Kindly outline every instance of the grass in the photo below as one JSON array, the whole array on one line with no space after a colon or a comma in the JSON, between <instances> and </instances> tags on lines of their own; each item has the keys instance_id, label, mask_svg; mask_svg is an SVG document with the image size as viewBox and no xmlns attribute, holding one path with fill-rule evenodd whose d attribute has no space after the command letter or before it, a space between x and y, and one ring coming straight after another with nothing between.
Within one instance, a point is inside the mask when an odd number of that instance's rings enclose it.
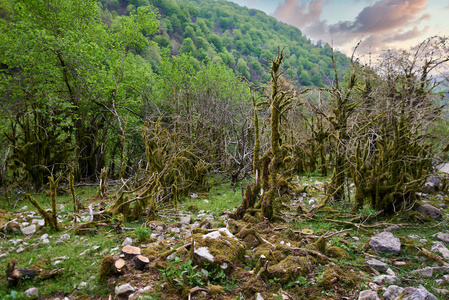
<instances>
[{"instance_id":1,"label":"grass","mask_svg":"<svg viewBox=\"0 0 449 300\"><path fill-rule=\"evenodd\" d=\"M113 286L98 281L98 273L101 261L106 255L118 253L118 248L127 235L137 242L147 242L151 233L150 229L142 226L145 220L127 222L122 226L134 228L134 231L126 231L122 234L117 234L111 226L99 228L97 234L76 237L71 229L73 220L71 195L67 193L57 197L59 214L63 228L61 232L50 232L43 229L33 236L10 235L8 240L0 240L0 254L13 249L7 257L0 258L0 265L3 270L13 257L19 261L18 268L42 269L46 272L56 269L64 269L60 276L45 280L37 279L23 281L19 287L7 287L5 273L0 271L0 299L21 299L25 290L31 287L38 287L41 297L74 295L81 298L101 299L113 294ZM337 246L346 251L348 257L338 260L338 265L346 271L353 270L360 273L358 289L366 289L366 284L371 278L368 273L365 254L373 255L385 261L401 279L405 280L407 286L417 286L421 284L439 298L435 288L449 288L448 284L439 287L434 279L441 279L444 274L435 274L431 281L410 272L414 270L434 265L430 261L425 262L418 259L416 246L431 249L434 234L449 229L449 224L446 216L439 223L434 221L418 224L407 219L406 212L396 216L394 221L403 224L402 229L393 231L394 235L401 239L403 247L400 256L380 254L365 248L371 236L381 230L374 228L365 232L354 227L347 234L334 236L327 241L327 246ZM345 221L355 216L350 211L350 203L333 203L330 211L320 210L313 219L303 218L290 213L289 223L285 224L290 229L278 232L277 244L281 239L288 242L294 231L309 229L317 236L348 228L343 225L324 220L328 218ZM203 210L208 214L220 214L224 211L230 211L241 204L242 197L240 187L234 191L229 184L221 184L211 188L208 193L198 193L197 197L189 197L180 202L179 209L194 215ZM301 297L333 297L345 290L345 285L324 290L312 284L308 276L297 276L295 283L281 284L274 279L270 281L269 288L276 291L282 288ZM0 216L0 223L17 218L16 211L21 211L25 217L18 222L28 221L25 212L36 209L22 199L23 193L11 193L10 205L17 204L12 210L4 198L0 198L0 208L10 212ZM211 273L208 279L211 283L219 284L237 300L240 296L239 286L243 284L239 279L224 276L220 273ZM313 197L318 200L322 191L319 183L326 182L328 178L301 176L294 180L301 185L315 185L319 188L308 188L307 200ZM368 206L359 212L361 222L367 225L373 225L377 222L391 222L391 217L371 217L376 212ZM91 198L96 195L97 187L77 187L76 192L85 206L92 202ZM141 295L139 299L162 299L166 296L162 289ZM39 193L33 195L44 208L50 208L49 196L45 193ZM326 270L324 266L316 266L314 281L321 282ZM242 266L245 270L252 270L258 259L247 259ZM15 251L21 243L13 244L19 238L26 243L24 252L19 253ZM40 238L45 232L51 236L49 244L43 244ZM71 238L60 243L56 242L66 230ZM408 238L412 233L428 241L422 242ZM392 262L397 260L406 262L405 266L394 266ZM58 264L54 265L56 258L67 257ZM435 196L431 196L430 203L437 203ZM80 288L81 281L86 283L86 288Z\"/></svg>"}]
</instances>

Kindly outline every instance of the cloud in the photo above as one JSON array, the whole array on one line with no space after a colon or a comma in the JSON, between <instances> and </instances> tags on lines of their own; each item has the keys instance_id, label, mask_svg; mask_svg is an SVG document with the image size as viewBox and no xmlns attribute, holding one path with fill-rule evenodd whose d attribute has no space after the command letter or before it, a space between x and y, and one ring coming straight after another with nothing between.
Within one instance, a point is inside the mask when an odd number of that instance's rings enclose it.
<instances>
[{"instance_id":1,"label":"cloud","mask_svg":"<svg viewBox=\"0 0 449 300\"><path fill-rule=\"evenodd\" d=\"M286 23L290 24L299 28L310 38L318 40L322 39L328 42L333 41L335 45L341 47L345 45L354 46L359 40L363 39L366 46L362 45L359 50L364 48L370 52L375 51L380 52L381 48L390 43L409 40L417 37L427 29L419 30L419 24L430 17L428 14L423 13L426 8L427 0L390 0L366 1L370 3L361 10L354 20L348 20L339 22L334 24L330 24L322 18L324 5L323 0L288 0L279 4L273 16ZM411 29L410 30L410 26L415 26Z\"/></svg>"}]
</instances>

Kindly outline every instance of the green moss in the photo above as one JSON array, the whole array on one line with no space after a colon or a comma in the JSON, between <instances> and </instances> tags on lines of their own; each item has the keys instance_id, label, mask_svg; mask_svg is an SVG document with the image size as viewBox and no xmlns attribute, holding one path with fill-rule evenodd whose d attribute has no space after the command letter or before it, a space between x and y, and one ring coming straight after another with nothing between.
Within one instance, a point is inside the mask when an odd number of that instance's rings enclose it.
<instances>
[{"instance_id":1,"label":"green moss","mask_svg":"<svg viewBox=\"0 0 449 300\"><path fill-rule=\"evenodd\" d=\"M345 250L339 247L335 246L330 246L332 247L327 248L327 250L326 254L331 257L339 259L346 258L348 257L348 255Z\"/></svg>"}]
</instances>

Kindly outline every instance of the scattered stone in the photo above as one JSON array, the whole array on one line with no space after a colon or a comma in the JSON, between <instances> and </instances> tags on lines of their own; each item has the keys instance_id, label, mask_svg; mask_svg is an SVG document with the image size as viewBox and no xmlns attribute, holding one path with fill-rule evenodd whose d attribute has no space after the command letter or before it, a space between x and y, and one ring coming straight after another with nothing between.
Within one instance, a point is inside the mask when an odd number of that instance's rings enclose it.
<instances>
[{"instance_id":1,"label":"scattered stone","mask_svg":"<svg viewBox=\"0 0 449 300\"><path fill-rule=\"evenodd\" d=\"M437 297L432 294L422 287L417 288L415 287L409 287L405 288L401 295L402 298L399 299L403 300L438 300Z\"/></svg>"},{"instance_id":2,"label":"scattered stone","mask_svg":"<svg viewBox=\"0 0 449 300\"><path fill-rule=\"evenodd\" d=\"M58 238L61 240L66 240L70 239L70 235L68 234L63 234Z\"/></svg>"},{"instance_id":3,"label":"scattered stone","mask_svg":"<svg viewBox=\"0 0 449 300\"><path fill-rule=\"evenodd\" d=\"M427 268L412 271L411 273L414 274L419 274L420 276L427 277L432 277L433 275L433 268L431 267L425 267Z\"/></svg>"},{"instance_id":4,"label":"scattered stone","mask_svg":"<svg viewBox=\"0 0 449 300\"><path fill-rule=\"evenodd\" d=\"M49 235L47 234L43 234L40 238L41 240L48 239Z\"/></svg>"},{"instance_id":5,"label":"scattered stone","mask_svg":"<svg viewBox=\"0 0 449 300\"><path fill-rule=\"evenodd\" d=\"M30 235L35 233L36 231L36 225L32 224L34 225L31 225L21 228L22 234L26 235Z\"/></svg>"},{"instance_id":6,"label":"scattered stone","mask_svg":"<svg viewBox=\"0 0 449 300\"><path fill-rule=\"evenodd\" d=\"M0 259L3 258L7 257L8 255L8 253L3 253L1 254L0 255Z\"/></svg>"},{"instance_id":7,"label":"scattered stone","mask_svg":"<svg viewBox=\"0 0 449 300\"><path fill-rule=\"evenodd\" d=\"M197 249L196 247L194 250L194 255L195 259L198 264L201 264L205 262L209 263L213 263L214 261L214 257L210 252L209 248L205 247L200 247Z\"/></svg>"},{"instance_id":8,"label":"scattered stone","mask_svg":"<svg viewBox=\"0 0 449 300\"><path fill-rule=\"evenodd\" d=\"M122 247L132 245L133 243L133 242L132 238L128 237L127 236L121 245Z\"/></svg>"},{"instance_id":9,"label":"scattered stone","mask_svg":"<svg viewBox=\"0 0 449 300\"><path fill-rule=\"evenodd\" d=\"M443 243L439 241L434 241L436 242L433 242L431 249L432 252L436 253L440 253L443 257L445 259L449 259L449 250Z\"/></svg>"},{"instance_id":10,"label":"scattered stone","mask_svg":"<svg viewBox=\"0 0 449 300\"><path fill-rule=\"evenodd\" d=\"M390 285L386 290L386 291L383 295L384 300L395 300L400 296L404 289L403 288L396 285Z\"/></svg>"},{"instance_id":11,"label":"scattered stone","mask_svg":"<svg viewBox=\"0 0 449 300\"><path fill-rule=\"evenodd\" d=\"M442 233L440 232L436 234L433 236L437 238L437 239L446 243L449 243L449 234L445 233Z\"/></svg>"},{"instance_id":12,"label":"scattered stone","mask_svg":"<svg viewBox=\"0 0 449 300\"><path fill-rule=\"evenodd\" d=\"M376 252L381 253L391 253L397 255L400 253L401 249L401 244L399 239L395 237L394 236L391 232L382 232L377 235L371 238L369 242L369 244Z\"/></svg>"},{"instance_id":13,"label":"scattered stone","mask_svg":"<svg viewBox=\"0 0 449 300\"><path fill-rule=\"evenodd\" d=\"M443 277L445 281L449 282L449 275L444 275Z\"/></svg>"},{"instance_id":14,"label":"scattered stone","mask_svg":"<svg viewBox=\"0 0 449 300\"><path fill-rule=\"evenodd\" d=\"M374 276L373 282L380 285L391 284L401 284L401 281L398 277L390 275L380 275L375 277Z\"/></svg>"},{"instance_id":15,"label":"scattered stone","mask_svg":"<svg viewBox=\"0 0 449 300\"><path fill-rule=\"evenodd\" d=\"M115 287L115 294L119 296L124 296L129 295L135 291L135 288L129 284L125 284Z\"/></svg>"},{"instance_id":16,"label":"scattered stone","mask_svg":"<svg viewBox=\"0 0 449 300\"><path fill-rule=\"evenodd\" d=\"M449 207L447 205L443 203L439 203L438 206L443 209L447 209Z\"/></svg>"},{"instance_id":17,"label":"scattered stone","mask_svg":"<svg viewBox=\"0 0 449 300\"><path fill-rule=\"evenodd\" d=\"M170 232L175 233L180 233L181 231L179 228L175 227L174 228L170 228Z\"/></svg>"},{"instance_id":18,"label":"scattered stone","mask_svg":"<svg viewBox=\"0 0 449 300\"><path fill-rule=\"evenodd\" d=\"M87 283L86 282L82 282L78 285L78 289L83 289L87 287Z\"/></svg>"},{"instance_id":19,"label":"scattered stone","mask_svg":"<svg viewBox=\"0 0 449 300\"><path fill-rule=\"evenodd\" d=\"M388 268L386 272L387 275L396 276L395 272L390 268Z\"/></svg>"},{"instance_id":20,"label":"scattered stone","mask_svg":"<svg viewBox=\"0 0 449 300\"><path fill-rule=\"evenodd\" d=\"M33 219L31 222L31 224L36 224L36 225L41 227L45 225L45 220L43 219Z\"/></svg>"},{"instance_id":21,"label":"scattered stone","mask_svg":"<svg viewBox=\"0 0 449 300\"><path fill-rule=\"evenodd\" d=\"M371 290L375 291L379 289L379 287L376 283L370 282L369 281L368 286Z\"/></svg>"},{"instance_id":22,"label":"scattered stone","mask_svg":"<svg viewBox=\"0 0 449 300\"><path fill-rule=\"evenodd\" d=\"M16 253L21 253L25 251L24 247L23 246L19 246L19 247L16 251Z\"/></svg>"},{"instance_id":23,"label":"scattered stone","mask_svg":"<svg viewBox=\"0 0 449 300\"><path fill-rule=\"evenodd\" d=\"M191 223L192 217L189 215L185 216L184 216L180 218L180 223L183 224L189 224Z\"/></svg>"},{"instance_id":24,"label":"scattered stone","mask_svg":"<svg viewBox=\"0 0 449 300\"><path fill-rule=\"evenodd\" d=\"M419 239L421 238L417 235L409 235L408 238L413 239Z\"/></svg>"},{"instance_id":25,"label":"scattered stone","mask_svg":"<svg viewBox=\"0 0 449 300\"><path fill-rule=\"evenodd\" d=\"M365 290L361 292L360 291L359 298L357 299L362 300L380 300L380 299L376 292L371 290Z\"/></svg>"},{"instance_id":26,"label":"scattered stone","mask_svg":"<svg viewBox=\"0 0 449 300\"><path fill-rule=\"evenodd\" d=\"M386 272L388 268L387 264L376 259L370 259L372 260L368 260L367 263L368 265L377 270L380 272Z\"/></svg>"},{"instance_id":27,"label":"scattered stone","mask_svg":"<svg viewBox=\"0 0 449 300\"><path fill-rule=\"evenodd\" d=\"M426 205L419 205L416 209L416 211L420 212L421 214L426 215L436 220L441 220L443 216L443 212L439 209L434 206L429 204L424 204Z\"/></svg>"},{"instance_id":28,"label":"scattered stone","mask_svg":"<svg viewBox=\"0 0 449 300\"><path fill-rule=\"evenodd\" d=\"M49 244L50 243L49 239L43 239L42 242L44 244Z\"/></svg>"},{"instance_id":29,"label":"scattered stone","mask_svg":"<svg viewBox=\"0 0 449 300\"><path fill-rule=\"evenodd\" d=\"M39 297L38 290L37 288L34 287L27 289L25 292L26 297L31 298L37 298Z\"/></svg>"}]
</instances>

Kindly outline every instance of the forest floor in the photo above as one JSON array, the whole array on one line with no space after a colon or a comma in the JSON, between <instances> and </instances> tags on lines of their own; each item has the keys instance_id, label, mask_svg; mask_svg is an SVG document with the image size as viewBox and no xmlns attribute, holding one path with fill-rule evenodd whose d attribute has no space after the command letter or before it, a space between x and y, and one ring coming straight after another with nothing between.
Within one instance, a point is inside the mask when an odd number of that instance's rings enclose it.
<instances>
[{"instance_id":1,"label":"forest floor","mask_svg":"<svg viewBox=\"0 0 449 300\"><path fill-rule=\"evenodd\" d=\"M8 284L6 273L0 272L0 299L28 299L25 291L31 292L30 288L37 288L40 299L273 299L358 299L361 291L372 291L380 298L390 299L387 294L407 288L411 291L425 291L438 299L447 299L449 295L449 235L448 213L449 195L444 190L421 195L422 201L438 208L442 215L427 215L410 210L401 212L393 216L382 216L367 206L356 214L351 213L350 202L331 203L311 217L296 212L299 204L309 210L323 198L323 186L328 178L304 176L295 178L295 182L304 189L284 205L279 222L270 222L254 216L237 221L229 218L228 214L241 203L241 189L234 190L227 184L216 185L207 193L192 194L175 208L168 206L159 209L157 221L140 220L121 222L120 218L96 221L85 231L75 230L90 221L89 204L95 213L110 206L113 200L95 199L96 187L79 187L75 190L85 207L79 214L73 212L70 193L58 195L58 219L62 230L54 232L43 226L43 219L20 192L10 193L9 201L0 197L0 267L6 270L9 262L16 258L18 268L38 271L38 276L31 279L21 279L17 285ZM110 264L118 261L125 243L137 247L150 262L141 270L135 270L135 261L126 256L123 270L112 270ZM369 245L372 238L382 232L391 232L400 243L400 253L385 253ZM44 208L51 208L47 193L33 195ZM109 186L111 198L119 187Z\"/></svg>"}]
</instances>

